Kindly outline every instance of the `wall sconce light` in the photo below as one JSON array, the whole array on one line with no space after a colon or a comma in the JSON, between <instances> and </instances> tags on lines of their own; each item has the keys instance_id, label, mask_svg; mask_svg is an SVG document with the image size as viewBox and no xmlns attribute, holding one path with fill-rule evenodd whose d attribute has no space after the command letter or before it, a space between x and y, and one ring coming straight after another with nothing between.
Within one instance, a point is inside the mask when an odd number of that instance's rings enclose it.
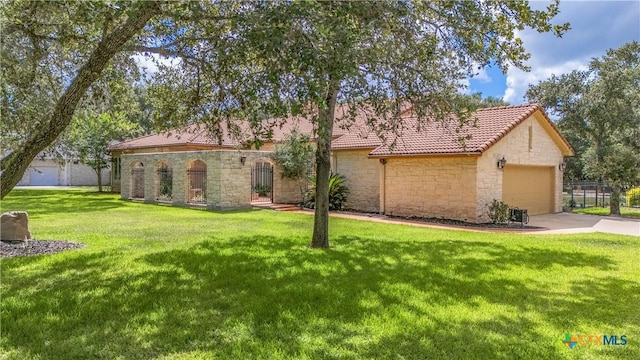
<instances>
[{"instance_id":1,"label":"wall sconce light","mask_svg":"<svg viewBox=\"0 0 640 360\"><path fill-rule=\"evenodd\" d=\"M241 156L240 158L240 162L243 166L245 164L246 160L247 157L245 156Z\"/></svg>"},{"instance_id":2,"label":"wall sconce light","mask_svg":"<svg viewBox=\"0 0 640 360\"><path fill-rule=\"evenodd\" d=\"M387 160L385 159L379 159L379 162L383 165L385 165L387 162Z\"/></svg>"},{"instance_id":3,"label":"wall sconce light","mask_svg":"<svg viewBox=\"0 0 640 360\"><path fill-rule=\"evenodd\" d=\"M559 165L559 170L562 172L564 172L566 168L566 162L563 160Z\"/></svg>"},{"instance_id":4,"label":"wall sconce light","mask_svg":"<svg viewBox=\"0 0 640 360\"><path fill-rule=\"evenodd\" d=\"M500 159L497 163L498 170L499 169L503 169L505 165L507 162L505 158L504 157L503 155L502 159Z\"/></svg>"}]
</instances>

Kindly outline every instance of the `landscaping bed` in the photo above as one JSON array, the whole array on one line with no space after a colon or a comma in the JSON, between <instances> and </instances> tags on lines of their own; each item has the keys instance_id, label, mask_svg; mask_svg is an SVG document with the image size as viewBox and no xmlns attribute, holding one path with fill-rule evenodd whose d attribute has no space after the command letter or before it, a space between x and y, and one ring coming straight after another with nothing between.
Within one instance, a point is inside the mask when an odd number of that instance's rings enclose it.
<instances>
[{"instance_id":1,"label":"landscaping bed","mask_svg":"<svg viewBox=\"0 0 640 360\"><path fill-rule=\"evenodd\" d=\"M351 210L342 210L340 211L334 211L337 213L350 215L351 214L361 216L367 216L373 218L381 218L401 220L406 220L414 222L421 222L429 224L445 225L455 227L473 228L494 229L503 229L516 230L520 229L527 230L542 230L546 228L524 224L524 227L520 222L500 223L474 223L457 220L431 217L429 218L414 216L405 216L383 215L372 213L362 212ZM313 209L305 209L309 211Z\"/></svg>"},{"instance_id":2,"label":"landscaping bed","mask_svg":"<svg viewBox=\"0 0 640 360\"><path fill-rule=\"evenodd\" d=\"M23 256L32 256L48 254L52 254L67 250L84 248L83 244L66 241L29 240L24 241L0 241L0 258L9 258Z\"/></svg>"}]
</instances>

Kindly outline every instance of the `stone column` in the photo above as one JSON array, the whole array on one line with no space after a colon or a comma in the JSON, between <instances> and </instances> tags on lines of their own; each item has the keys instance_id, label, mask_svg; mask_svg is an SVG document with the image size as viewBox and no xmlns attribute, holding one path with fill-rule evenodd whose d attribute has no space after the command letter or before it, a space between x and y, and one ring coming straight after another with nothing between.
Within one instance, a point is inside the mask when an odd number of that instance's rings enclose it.
<instances>
[{"instance_id":1,"label":"stone column","mask_svg":"<svg viewBox=\"0 0 640 360\"><path fill-rule=\"evenodd\" d=\"M188 164L188 160L186 160L186 154L171 154L168 158L172 165L172 205L183 206L186 204L186 190L187 175L186 173Z\"/></svg>"}]
</instances>

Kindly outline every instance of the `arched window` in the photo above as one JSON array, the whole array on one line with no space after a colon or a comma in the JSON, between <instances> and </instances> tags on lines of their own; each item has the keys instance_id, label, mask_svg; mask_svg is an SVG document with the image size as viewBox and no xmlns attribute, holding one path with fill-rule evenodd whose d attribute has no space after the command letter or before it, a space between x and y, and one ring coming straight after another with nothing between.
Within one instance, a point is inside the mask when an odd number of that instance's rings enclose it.
<instances>
[{"instance_id":1,"label":"arched window","mask_svg":"<svg viewBox=\"0 0 640 360\"><path fill-rule=\"evenodd\" d=\"M206 179L207 175L206 164L200 160L193 160L189 162L187 173L188 190L187 195L187 203L194 204L206 204Z\"/></svg>"},{"instance_id":2,"label":"arched window","mask_svg":"<svg viewBox=\"0 0 640 360\"><path fill-rule=\"evenodd\" d=\"M131 169L131 199L144 199L145 195L144 180L144 167L142 162L137 162L132 164Z\"/></svg>"},{"instance_id":3,"label":"arched window","mask_svg":"<svg viewBox=\"0 0 640 360\"><path fill-rule=\"evenodd\" d=\"M170 163L162 161L157 164L156 169L156 200L160 201L171 202L173 194L172 183L172 168Z\"/></svg>"}]
</instances>

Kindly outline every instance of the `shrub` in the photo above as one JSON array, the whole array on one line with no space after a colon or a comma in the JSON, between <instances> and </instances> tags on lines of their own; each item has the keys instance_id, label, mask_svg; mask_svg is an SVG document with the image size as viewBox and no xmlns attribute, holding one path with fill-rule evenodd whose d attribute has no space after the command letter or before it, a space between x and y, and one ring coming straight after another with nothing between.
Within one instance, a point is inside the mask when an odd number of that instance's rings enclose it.
<instances>
[{"instance_id":1,"label":"shrub","mask_svg":"<svg viewBox=\"0 0 640 360\"><path fill-rule=\"evenodd\" d=\"M346 201L349 191L344 183L346 179L345 177L339 174L332 174L329 180L329 210L341 210L343 207ZM315 185L307 191L305 195L305 206L309 208L315 208Z\"/></svg>"},{"instance_id":2,"label":"shrub","mask_svg":"<svg viewBox=\"0 0 640 360\"><path fill-rule=\"evenodd\" d=\"M262 185L258 185L254 186L253 192L256 193L258 193L259 196L266 196L270 194L271 192L271 186L263 184Z\"/></svg>"},{"instance_id":3,"label":"shrub","mask_svg":"<svg viewBox=\"0 0 640 360\"><path fill-rule=\"evenodd\" d=\"M501 201L494 199L490 205L489 203L488 210L489 210L488 215L492 222L496 224L501 223L506 223L509 218L509 205Z\"/></svg>"},{"instance_id":4,"label":"shrub","mask_svg":"<svg viewBox=\"0 0 640 360\"><path fill-rule=\"evenodd\" d=\"M627 191L626 196L626 200L627 206L631 207L632 206L640 206L640 186L638 186Z\"/></svg>"}]
</instances>

